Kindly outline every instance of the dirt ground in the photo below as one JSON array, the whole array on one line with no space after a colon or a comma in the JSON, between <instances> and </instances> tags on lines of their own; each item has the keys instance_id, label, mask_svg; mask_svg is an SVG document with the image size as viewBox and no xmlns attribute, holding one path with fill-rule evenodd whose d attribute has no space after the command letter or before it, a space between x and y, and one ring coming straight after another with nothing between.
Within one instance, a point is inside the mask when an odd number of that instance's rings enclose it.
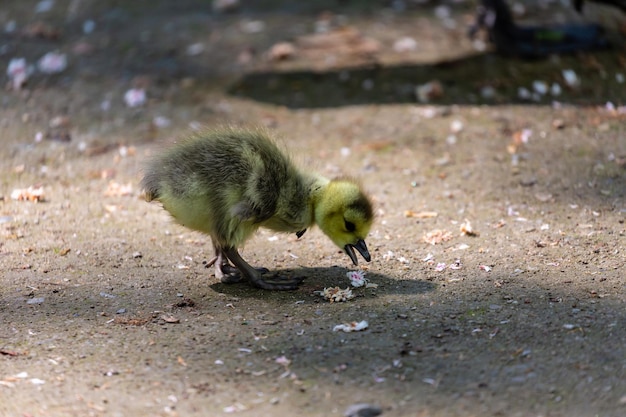
<instances>
[{"instance_id":1,"label":"dirt ground","mask_svg":"<svg viewBox=\"0 0 626 417\"><path fill-rule=\"evenodd\" d=\"M68 55L68 67L58 74L32 73L23 88L2 90L0 108L0 415L10 417L81 416L341 416L354 403L379 405L384 416L495 416L614 417L626 415L626 202L626 129L625 48L618 42L614 50L529 62L500 58L478 51L464 35L474 5L461 3L451 7L451 21L435 17L435 4L418 6L411 2L245 2L234 12L213 11L209 1L55 1L50 11L35 12L38 2L12 0L0 6L0 67L7 68L12 57L24 57L32 65L45 53L56 50ZM373 262L358 266L378 288L354 288L354 300L330 304L314 292L331 286L349 287L346 272L357 268L316 229L300 238L261 231L241 252L250 263L306 278L297 291L273 292L220 283L203 264L213 255L209 239L174 224L160 206L143 201L138 186L145 159L193 126L223 124L263 125L275 132L299 163L330 177L344 175L358 177L375 201L377 219L367 240ZM296 55L274 62L266 52L276 43L310 35L328 22L353 27L373 50L354 52L355 45L327 53L334 43L312 52L296 41ZM536 79L561 83L563 94L522 101L516 91ZM418 103L412 90L433 79L443 83L443 94L430 103ZM124 104L123 95L132 87L146 89L147 102L132 109ZM40 202L14 200L13 192L41 185L45 198ZM333 332L335 324L364 320L370 325L363 332ZM619 41L622 15L604 10L605 21ZM418 46L403 52L393 48L395 40L411 36ZM580 85L565 85L561 70L571 68L578 74ZM394 70L421 75L394 85ZM496 96L480 93L485 86L496 87ZM553 16L580 17L559 9ZM468 221L474 233L461 233ZM250 91L250 82L267 92Z\"/></svg>"}]
</instances>

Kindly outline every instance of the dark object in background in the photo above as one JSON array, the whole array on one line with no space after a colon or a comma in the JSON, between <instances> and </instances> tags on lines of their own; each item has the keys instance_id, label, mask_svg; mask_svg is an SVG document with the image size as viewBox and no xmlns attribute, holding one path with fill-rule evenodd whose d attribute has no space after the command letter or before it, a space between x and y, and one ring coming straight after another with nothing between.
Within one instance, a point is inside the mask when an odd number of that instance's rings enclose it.
<instances>
[{"instance_id":1,"label":"dark object in background","mask_svg":"<svg viewBox=\"0 0 626 417\"><path fill-rule=\"evenodd\" d=\"M378 416L382 413L382 409L378 406L365 403L357 403L359 404L354 404L348 407L344 414L345 417L374 417Z\"/></svg>"},{"instance_id":2,"label":"dark object in background","mask_svg":"<svg viewBox=\"0 0 626 417\"><path fill-rule=\"evenodd\" d=\"M608 44L602 27L596 24L572 24L548 26L519 26L515 23L509 10L504 0L483 0L477 11L475 24L470 29L469 34L472 38L482 27L488 31L489 39L495 46L498 53L529 58L547 56L553 54L559 54L606 48Z\"/></svg>"},{"instance_id":3,"label":"dark object in background","mask_svg":"<svg viewBox=\"0 0 626 417\"><path fill-rule=\"evenodd\" d=\"M615 7L620 9L624 12L626 13L626 0L589 0L592 2L596 3L600 3ZM582 12L582 11L584 0L575 0L574 3L575 8L578 12Z\"/></svg>"}]
</instances>

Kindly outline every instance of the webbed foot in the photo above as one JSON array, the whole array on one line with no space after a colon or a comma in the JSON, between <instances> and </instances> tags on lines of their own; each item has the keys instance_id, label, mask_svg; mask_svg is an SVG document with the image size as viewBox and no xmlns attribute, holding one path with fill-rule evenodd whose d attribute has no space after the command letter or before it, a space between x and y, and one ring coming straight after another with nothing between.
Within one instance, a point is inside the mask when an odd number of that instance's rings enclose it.
<instances>
[{"instance_id":1,"label":"webbed foot","mask_svg":"<svg viewBox=\"0 0 626 417\"><path fill-rule=\"evenodd\" d=\"M227 284L239 283L244 281L244 278L240 272L237 268L227 263L215 266L215 276L220 279L222 283ZM270 271L266 268L261 267L257 268L253 268L260 274L264 274Z\"/></svg>"},{"instance_id":2,"label":"webbed foot","mask_svg":"<svg viewBox=\"0 0 626 417\"><path fill-rule=\"evenodd\" d=\"M226 264L219 268L216 265L216 271L215 275L220 279L222 283L227 284L239 283L245 280L240 271L235 267L229 264ZM254 269L260 274L264 274L269 272L268 268L259 267Z\"/></svg>"},{"instance_id":3,"label":"webbed foot","mask_svg":"<svg viewBox=\"0 0 626 417\"><path fill-rule=\"evenodd\" d=\"M253 268L245 261L241 257L235 248L222 249L224 254L233 264L240 274L239 279L243 278L247 279L255 286L262 289L273 290L293 290L297 289L298 285L303 281L304 277L290 278L282 278L276 277L264 279L261 275L270 271L265 268ZM225 282L223 278L221 282Z\"/></svg>"}]
</instances>

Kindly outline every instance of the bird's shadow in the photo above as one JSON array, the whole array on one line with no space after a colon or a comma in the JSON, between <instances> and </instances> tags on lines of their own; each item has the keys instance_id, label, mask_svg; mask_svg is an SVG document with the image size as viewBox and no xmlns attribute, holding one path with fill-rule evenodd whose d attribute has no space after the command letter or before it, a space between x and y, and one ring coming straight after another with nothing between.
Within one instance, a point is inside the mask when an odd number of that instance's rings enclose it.
<instances>
[{"instance_id":1,"label":"bird's shadow","mask_svg":"<svg viewBox=\"0 0 626 417\"><path fill-rule=\"evenodd\" d=\"M350 270L344 267L335 266L331 267L304 267L273 270L263 276L271 278L281 277L290 278L295 277L304 279L296 290L286 291L270 291L257 288L248 282L244 282L232 284L226 284L219 282L209 285L215 292L238 297L272 299L270 298L282 299L286 295L290 298L294 296L313 295L315 291L319 291L325 288L337 286L341 288L350 287L350 282L346 275ZM367 271L366 276L367 281L378 286L373 290L380 294L418 294L433 291L437 286L431 282L417 279L400 279L374 271Z\"/></svg>"},{"instance_id":2,"label":"bird's shadow","mask_svg":"<svg viewBox=\"0 0 626 417\"><path fill-rule=\"evenodd\" d=\"M618 82L602 78L597 70L588 68L578 56L573 54L560 56L558 61L546 59L523 60L492 53L466 55L432 63L389 65L370 64L359 67L319 70L300 70L286 71L270 70L251 72L234 82L227 91L231 95L296 109L307 108L330 108L350 105L416 103L416 90L436 79L443 91L428 99L431 104L444 105L458 104L481 105L526 104L532 105L549 103L553 98L549 95L542 100L531 100L519 93L520 87L530 88L534 80L545 80L562 83L562 69L569 68L588 82L579 88L568 88L560 92L559 100L577 104L595 104L619 100L622 89ZM614 50L606 49L587 53L605 68L620 68Z\"/></svg>"}]
</instances>

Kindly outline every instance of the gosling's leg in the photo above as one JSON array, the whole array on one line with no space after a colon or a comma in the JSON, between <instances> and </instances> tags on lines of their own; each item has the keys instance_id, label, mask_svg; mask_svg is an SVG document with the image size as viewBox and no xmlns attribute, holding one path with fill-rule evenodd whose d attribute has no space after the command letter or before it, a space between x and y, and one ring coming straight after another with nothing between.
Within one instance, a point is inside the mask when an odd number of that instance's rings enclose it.
<instances>
[{"instance_id":1,"label":"gosling's leg","mask_svg":"<svg viewBox=\"0 0 626 417\"><path fill-rule=\"evenodd\" d=\"M262 272L268 272L266 268L260 269L256 269L249 265L246 261L242 259L236 248L224 248L223 253L235 266L239 271L243 277L247 278L254 285L262 289L275 290L292 290L296 289L303 279L303 277L286 279L277 278L273 279L263 279L261 275Z\"/></svg>"},{"instance_id":2,"label":"gosling's leg","mask_svg":"<svg viewBox=\"0 0 626 417\"><path fill-rule=\"evenodd\" d=\"M215 274L216 278L220 279L222 283L229 284L242 282L243 278L238 269L230 264L222 248L218 246L214 243L215 251L216 255L204 266L207 268L215 265ZM261 274L269 272L269 270L265 268L254 268Z\"/></svg>"},{"instance_id":3,"label":"gosling's leg","mask_svg":"<svg viewBox=\"0 0 626 417\"><path fill-rule=\"evenodd\" d=\"M207 268L215 264L215 274L216 278L220 279L222 283L226 283L227 284L241 282L242 278L239 270L230 264L222 249L216 246L215 245L215 250L216 256L209 261L206 265Z\"/></svg>"}]
</instances>

